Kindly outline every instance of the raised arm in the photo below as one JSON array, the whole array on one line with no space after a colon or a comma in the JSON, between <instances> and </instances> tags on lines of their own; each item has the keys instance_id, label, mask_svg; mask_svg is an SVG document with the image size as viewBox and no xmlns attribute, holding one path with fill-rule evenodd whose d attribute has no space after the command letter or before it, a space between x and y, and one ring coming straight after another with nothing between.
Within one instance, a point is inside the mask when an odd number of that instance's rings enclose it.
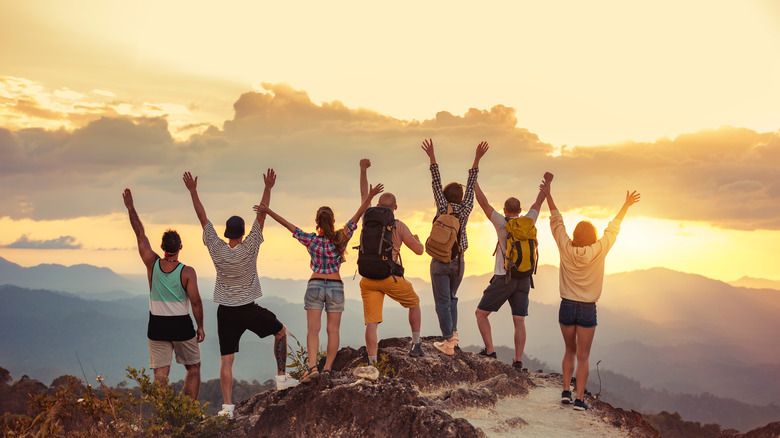
<instances>
[{"instance_id":1,"label":"raised arm","mask_svg":"<svg viewBox=\"0 0 780 438\"><path fill-rule=\"evenodd\" d=\"M197 190L197 176L193 178L190 172L185 172L183 175L183 180L187 189L189 190L195 211L201 226L205 228L206 225L209 221L206 215L205 209L199 198Z\"/></svg>"},{"instance_id":2,"label":"raised arm","mask_svg":"<svg viewBox=\"0 0 780 438\"><path fill-rule=\"evenodd\" d=\"M275 171L271 168L268 168L267 172L263 176L265 186L261 200L261 205L270 206L271 191L274 185L275 185L276 177ZM256 219L259 225L261 230L263 229L266 216L266 213L255 209L256 213Z\"/></svg>"},{"instance_id":3,"label":"raised arm","mask_svg":"<svg viewBox=\"0 0 780 438\"><path fill-rule=\"evenodd\" d=\"M286 228L291 232L295 231L297 227L273 211L265 204L260 204L253 207L259 217L262 213L264 219L266 214L270 215L273 219Z\"/></svg>"},{"instance_id":4,"label":"raised arm","mask_svg":"<svg viewBox=\"0 0 780 438\"><path fill-rule=\"evenodd\" d=\"M540 188L540 190L534 203L530 209L533 209L540 213L541 210L541 205L544 201L546 197L546 193ZM545 172L543 184L546 184L549 188L553 179L553 174L549 172Z\"/></svg>"},{"instance_id":5,"label":"raised arm","mask_svg":"<svg viewBox=\"0 0 780 438\"><path fill-rule=\"evenodd\" d=\"M369 159L360 159L360 185L361 203L369 193L369 186L367 178L367 168L371 166L371 163Z\"/></svg>"},{"instance_id":6,"label":"raised arm","mask_svg":"<svg viewBox=\"0 0 780 438\"><path fill-rule=\"evenodd\" d=\"M381 183L376 186L369 186L368 197L364 198L359 208L355 214L351 219L352 222L357 224L358 221L362 215L370 205L373 198L378 194L383 192L383 186Z\"/></svg>"},{"instance_id":7,"label":"raised arm","mask_svg":"<svg viewBox=\"0 0 780 438\"><path fill-rule=\"evenodd\" d=\"M622 221L626 214L629 207L634 204L640 201L641 195L635 191L629 193L627 190L626 194L626 198L624 203L617 215L615 216L615 220Z\"/></svg>"},{"instance_id":8,"label":"raised arm","mask_svg":"<svg viewBox=\"0 0 780 438\"><path fill-rule=\"evenodd\" d=\"M421 148L425 151L429 158L430 162L430 164L436 164L436 160L434 150L434 146L431 138L428 139L423 141Z\"/></svg>"},{"instance_id":9,"label":"raised arm","mask_svg":"<svg viewBox=\"0 0 780 438\"><path fill-rule=\"evenodd\" d=\"M550 211L557 210L555 203L551 194L551 177L550 181L546 181L540 185L540 193L543 193L546 198L548 206Z\"/></svg>"},{"instance_id":10,"label":"raised arm","mask_svg":"<svg viewBox=\"0 0 780 438\"><path fill-rule=\"evenodd\" d=\"M475 155L475 159L473 163L472 168L478 168L480 160L485 154L488 151L489 147L488 143L484 141L483 141L478 144Z\"/></svg>"},{"instance_id":11,"label":"raised arm","mask_svg":"<svg viewBox=\"0 0 780 438\"><path fill-rule=\"evenodd\" d=\"M195 271L191 266L185 266L182 271L182 278L186 292L190 301L194 318L197 326L197 342L201 342L205 339L204 322L204 316L203 307L197 284L197 279Z\"/></svg>"},{"instance_id":12,"label":"raised arm","mask_svg":"<svg viewBox=\"0 0 780 438\"><path fill-rule=\"evenodd\" d=\"M129 188L126 188L122 194L125 206L127 207L130 222L137 239L139 253L147 269L149 275L154 264L154 263L159 257L151 248L148 238L145 234L145 230L135 209L132 194Z\"/></svg>"},{"instance_id":13,"label":"raised arm","mask_svg":"<svg viewBox=\"0 0 780 438\"><path fill-rule=\"evenodd\" d=\"M494 210L492 206L490 205L488 200L483 192L480 187L478 181L475 185L475 195L478 202L480 206L483 210L487 217L490 219Z\"/></svg>"}]
</instances>

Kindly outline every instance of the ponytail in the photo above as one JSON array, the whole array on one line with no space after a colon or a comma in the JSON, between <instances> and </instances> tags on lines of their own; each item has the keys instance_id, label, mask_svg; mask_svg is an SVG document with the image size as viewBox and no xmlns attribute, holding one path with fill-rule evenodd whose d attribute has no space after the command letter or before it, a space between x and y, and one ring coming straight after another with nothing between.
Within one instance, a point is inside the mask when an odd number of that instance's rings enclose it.
<instances>
[{"instance_id":1,"label":"ponytail","mask_svg":"<svg viewBox=\"0 0 780 438\"><path fill-rule=\"evenodd\" d=\"M335 218L332 210L329 207L325 206L318 210L316 218L317 227L330 241L333 244L343 261L345 261L346 248L346 244L348 240L346 227L336 230L334 228Z\"/></svg>"}]
</instances>

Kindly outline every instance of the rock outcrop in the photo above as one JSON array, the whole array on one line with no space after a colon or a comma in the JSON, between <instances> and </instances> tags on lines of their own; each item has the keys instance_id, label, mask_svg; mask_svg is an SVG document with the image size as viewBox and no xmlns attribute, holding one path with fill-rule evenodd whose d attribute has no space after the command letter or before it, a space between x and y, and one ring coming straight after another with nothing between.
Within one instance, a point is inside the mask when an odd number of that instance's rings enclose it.
<instances>
[{"instance_id":1,"label":"rock outcrop","mask_svg":"<svg viewBox=\"0 0 780 438\"><path fill-rule=\"evenodd\" d=\"M467 410L491 409L503 398L523 398L538 385L534 381L556 377L539 373L519 372L503 362L458 350L454 356L446 356L431 346L435 338L423 338L424 357L409 358L410 338L392 338L380 342L380 377L375 381L358 378L352 372L356 367L368 365L365 347L357 350L347 347L340 350L331 373L322 373L310 382L282 391L265 391L237 404L235 429L225 436L238 437L283 437L287 436L332 437L400 437L425 436L448 437L484 437L485 432L453 414ZM594 400L589 400L598 418L625 432L625 436L640 437L654 437L659 435L642 419L641 414L620 410ZM524 428L534 418L508 418L500 420L503 428Z\"/></svg>"}]
</instances>

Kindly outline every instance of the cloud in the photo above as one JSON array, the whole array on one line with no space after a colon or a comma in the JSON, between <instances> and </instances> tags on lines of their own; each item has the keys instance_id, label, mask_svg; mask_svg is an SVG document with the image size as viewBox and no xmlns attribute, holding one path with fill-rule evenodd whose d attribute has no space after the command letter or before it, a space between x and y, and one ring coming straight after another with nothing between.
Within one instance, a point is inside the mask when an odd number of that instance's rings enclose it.
<instances>
[{"instance_id":1,"label":"cloud","mask_svg":"<svg viewBox=\"0 0 780 438\"><path fill-rule=\"evenodd\" d=\"M780 133L760 133L742 128L727 127L690 133L649 143L634 143L557 149L518 125L515 109L498 104L490 109L470 109L461 116L442 111L425 120L402 120L364 108L350 108L338 101L314 104L306 92L284 84L263 84L264 91L243 93L235 102L233 118L216 127L197 122L181 126L196 133L186 139L174 137L167 113L186 112L186 105L145 104L144 111L155 115L119 114L133 106L119 101L110 104L114 110L73 129L0 128L0 216L48 219L105 214L122 209L120 193L125 186L133 188L140 212L165 221L192 221L192 206L180 180L185 169L199 176L199 191L210 216L216 223L233 214L251 215L251 205L259 201L263 171L272 166L279 175L271 202L283 213L306 226L318 205L330 205L344 221L359 205L357 160L366 156L372 160L368 178L396 194L401 211L429 211L432 205L428 157L419 149L423 138L433 138L443 180L465 182L477 143L486 139L492 147L481 163L479 181L493 205L500 206L505 198L516 195L526 208L536 196L542 173L549 170L556 174L553 192L561 209L577 209L602 217L613 216L624 200L625 190L636 189L643 193L642 202L631 211L645 216L676 220L706 221L721 227L741 229L780 229L780 215L777 207L780 196Z\"/></svg>"},{"instance_id":2,"label":"cloud","mask_svg":"<svg viewBox=\"0 0 780 438\"><path fill-rule=\"evenodd\" d=\"M82 243L76 243L76 239L71 236L61 236L57 239L43 240L33 240L29 239L28 235L22 235L18 240L10 244L2 246L6 248L25 249L78 249L82 248Z\"/></svg>"}]
</instances>

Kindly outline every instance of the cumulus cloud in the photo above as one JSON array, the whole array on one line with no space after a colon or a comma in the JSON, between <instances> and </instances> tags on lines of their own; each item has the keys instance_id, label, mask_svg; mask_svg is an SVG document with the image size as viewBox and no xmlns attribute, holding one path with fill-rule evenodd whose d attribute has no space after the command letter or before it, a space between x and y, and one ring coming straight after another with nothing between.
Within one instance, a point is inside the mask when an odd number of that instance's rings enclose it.
<instances>
[{"instance_id":1,"label":"cumulus cloud","mask_svg":"<svg viewBox=\"0 0 780 438\"><path fill-rule=\"evenodd\" d=\"M60 236L59 238L46 240L37 240L29 239L28 235L22 235L18 240L10 244L3 246L7 248L24 249L78 249L82 248L82 243L76 243L76 239L71 236Z\"/></svg>"},{"instance_id":2,"label":"cumulus cloud","mask_svg":"<svg viewBox=\"0 0 780 438\"><path fill-rule=\"evenodd\" d=\"M507 196L517 196L526 207L536 196L543 171L555 172L554 194L560 207L610 216L621 206L626 189L639 189L644 197L635 214L677 220L703 220L723 227L745 229L780 229L777 201L780 196L780 138L777 133L762 133L731 127L686 134L650 143L634 143L557 149L518 125L515 110L499 104L489 109L471 109L462 115L440 112L425 120L402 120L364 108L350 108L338 101L315 104L304 91L282 84L263 84L264 91L244 93L234 102L234 117L220 126L189 125L196 133L184 141L173 136L165 111L186 111L186 106L146 105L155 116L104 115L74 129L0 128L0 216L43 218L50 219L110 213L122 208L120 194L123 187L133 187L140 213L160 214L168 220L192 220L192 210L180 177L185 169L199 176L200 195L215 223L232 214L249 215L262 189L262 173L271 166L280 174L271 200L282 212L307 221L318 205L329 204L346 217L358 207L358 159L371 158L370 182L381 182L397 196L402 211L428 211L432 207L428 158L419 147L423 138L433 138L443 180L465 182L477 143L485 139L492 146L480 165L480 183L493 204L499 207Z\"/></svg>"}]
</instances>

